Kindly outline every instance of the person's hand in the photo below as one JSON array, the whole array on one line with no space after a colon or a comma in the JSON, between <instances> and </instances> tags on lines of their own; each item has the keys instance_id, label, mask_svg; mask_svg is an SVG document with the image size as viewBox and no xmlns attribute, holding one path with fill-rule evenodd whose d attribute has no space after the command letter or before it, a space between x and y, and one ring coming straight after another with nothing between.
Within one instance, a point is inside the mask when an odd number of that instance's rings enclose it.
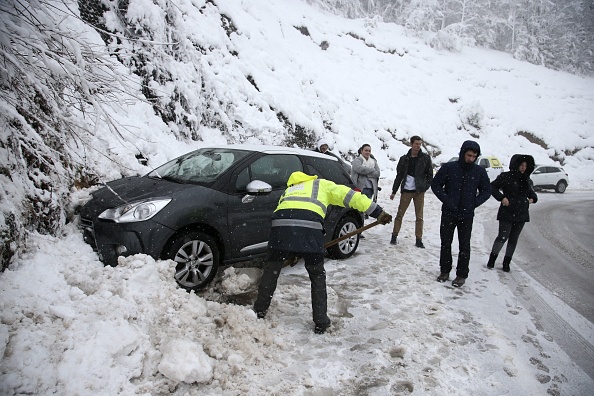
<instances>
[{"instance_id":1,"label":"person's hand","mask_svg":"<svg viewBox=\"0 0 594 396\"><path fill-rule=\"evenodd\" d=\"M503 206L509 206L509 200L507 198L503 198L501 202Z\"/></svg>"},{"instance_id":2,"label":"person's hand","mask_svg":"<svg viewBox=\"0 0 594 396\"><path fill-rule=\"evenodd\" d=\"M528 199L529 203L530 204L534 203L534 200L531 198Z\"/></svg>"},{"instance_id":3,"label":"person's hand","mask_svg":"<svg viewBox=\"0 0 594 396\"><path fill-rule=\"evenodd\" d=\"M377 220L380 224L385 225L391 222L392 220L392 216L384 211L382 211L380 215L377 218Z\"/></svg>"},{"instance_id":4,"label":"person's hand","mask_svg":"<svg viewBox=\"0 0 594 396\"><path fill-rule=\"evenodd\" d=\"M389 200L393 200L395 196L395 195L396 194L392 193L389 198L391 199Z\"/></svg>"}]
</instances>

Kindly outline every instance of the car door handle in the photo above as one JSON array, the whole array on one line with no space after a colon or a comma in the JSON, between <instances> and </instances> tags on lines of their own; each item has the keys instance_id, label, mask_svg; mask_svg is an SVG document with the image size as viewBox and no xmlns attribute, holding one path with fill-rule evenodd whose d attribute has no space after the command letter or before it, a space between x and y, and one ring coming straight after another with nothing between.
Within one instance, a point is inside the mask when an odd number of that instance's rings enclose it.
<instances>
[{"instance_id":1,"label":"car door handle","mask_svg":"<svg viewBox=\"0 0 594 396\"><path fill-rule=\"evenodd\" d=\"M241 202L245 204L250 203L255 199L255 196L247 194L242 198Z\"/></svg>"}]
</instances>

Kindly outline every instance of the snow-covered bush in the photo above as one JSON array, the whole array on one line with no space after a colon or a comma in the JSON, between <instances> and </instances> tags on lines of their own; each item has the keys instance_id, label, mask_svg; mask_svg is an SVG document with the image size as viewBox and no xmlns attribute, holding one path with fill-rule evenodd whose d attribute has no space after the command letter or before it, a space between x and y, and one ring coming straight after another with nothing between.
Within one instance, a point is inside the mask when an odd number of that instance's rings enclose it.
<instances>
[{"instance_id":1,"label":"snow-covered bush","mask_svg":"<svg viewBox=\"0 0 594 396\"><path fill-rule=\"evenodd\" d=\"M0 2L0 55L3 59L0 63L0 178L2 182L0 190L1 211L0 216L0 257L3 270L19 247L25 244L27 232L54 233L68 218L67 210L71 186L85 187L96 183L101 175L96 175L91 157L110 157L109 148L100 146L94 138L101 133L122 134L121 127L113 118L113 104L122 103L130 91L125 80L113 70L113 63L102 49L101 42L93 40L97 34L89 29L78 17L73 3L60 0L42 0L34 2ZM88 37L84 31L93 33Z\"/></svg>"}]
</instances>

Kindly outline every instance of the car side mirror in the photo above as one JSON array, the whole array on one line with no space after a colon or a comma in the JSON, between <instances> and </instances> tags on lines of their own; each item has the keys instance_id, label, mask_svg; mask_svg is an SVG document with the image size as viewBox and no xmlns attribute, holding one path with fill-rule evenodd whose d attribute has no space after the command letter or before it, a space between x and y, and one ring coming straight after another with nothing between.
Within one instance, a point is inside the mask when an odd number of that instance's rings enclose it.
<instances>
[{"instance_id":1,"label":"car side mirror","mask_svg":"<svg viewBox=\"0 0 594 396\"><path fill-rule=\"evenodd\" d=\"M260 180L252 180L246 187L247 193L250 195L265 195L269 194L272 190L272 186L269 184Z\"/></svg>"},{"instance_id":2,"label":"car side mirror","mask_svg":"<svg viewBox=\"0 0 594 396\"><path fill-rule=\"evenodd\" d=\"M532 173L535 174L539 174L542 172L540 170L536 170Z\"/></svg>"}]
</instances>

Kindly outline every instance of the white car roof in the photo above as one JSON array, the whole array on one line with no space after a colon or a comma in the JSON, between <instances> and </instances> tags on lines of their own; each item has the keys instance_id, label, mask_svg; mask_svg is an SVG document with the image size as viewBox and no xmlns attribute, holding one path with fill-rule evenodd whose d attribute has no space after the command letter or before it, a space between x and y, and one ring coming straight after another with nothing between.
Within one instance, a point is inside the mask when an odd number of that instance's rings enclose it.
<instances>
[{"instance_id":1,"label":"white car roof","mask_svg":"<svg viewBox=\"0 0 594 396\"><path fill-rule=\"evenodd\" d=\"M546 166L550 167L563 168L561 165L553 164L535 164L535 168L537 167Z\"/></svg>"},{"instance_id":2,"label":"white car roof","mask_svg":"<svg viewBox=\"0 0 594 396\"><path fill-rule=\"evenodd\" d=\"M324 154L316 151L298 148L268 145L256 145L250 144L246 145L240 144L233 144L231 145L226 145L206 146L201 148L225 148L248 151L261 152L267 154L291 154L314 157L329 159L335 161L339 160L333 156Z\"/></svg>"}]
</instances>

